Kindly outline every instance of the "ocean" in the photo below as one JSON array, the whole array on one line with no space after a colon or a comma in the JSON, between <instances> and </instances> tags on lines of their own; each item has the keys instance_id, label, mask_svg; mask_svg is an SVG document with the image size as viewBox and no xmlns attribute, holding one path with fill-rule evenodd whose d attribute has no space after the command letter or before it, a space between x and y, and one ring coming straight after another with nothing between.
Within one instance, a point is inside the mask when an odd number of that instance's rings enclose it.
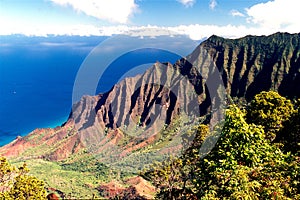
<instances>
[{"instance_id":1,"label":"ocean","mask_svg":"<svg viewBox=\"0 0 300 200\"><path fill-rule=\"evenodd\" d=\"M66 121L71 111L72 103L72 95L73 87L77 72L83 62L93 49L108 37L55 36L45 37L29 37L18 35L11 36L0 36L0 147L12 141L18 136L23 136L38 128L55 127L60 125ZM163 50L144 50L131 52L121 56L111 64L100 79L96 93L101 93L107 91L125 75L133 66L142 65L140 69L126 76L133 76L137 72L141 73L148 67L141 64L144 63L153 63L157 60L164 62L168 61L173 63L181 57ZM195 45L186 46L184 52L186 55L192 51Z\"/></svg>"}]
</instances>

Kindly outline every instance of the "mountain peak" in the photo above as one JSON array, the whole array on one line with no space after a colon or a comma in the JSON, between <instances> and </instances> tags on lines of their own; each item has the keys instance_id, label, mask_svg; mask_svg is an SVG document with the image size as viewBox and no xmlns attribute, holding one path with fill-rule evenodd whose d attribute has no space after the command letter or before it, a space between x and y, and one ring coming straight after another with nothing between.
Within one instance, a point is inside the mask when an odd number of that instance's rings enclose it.
<instances>
[{"instance_id":1,"label":"mountain peak","mask_svg":"<svg viewBox=\"0 0 300 200\"><path fill-rule=\"evenodd\" d=\"M78 153L82 149L98 156L105 160L113 151L125 157L137 150L153 144L160 138L160 131L165 125L169 125L182 113L189 113L190 121L194 121L197 117L205 115L211 110L212 102L217 102L223 100L218 96L212 97L212 93L206 83L215 81L209 77L216 73L221 76L228 95L239 98L246 98L249 102L254 95L264 91L274 90L285 96L292 98L300 95L300 34L276 33L269 36L248 36L238 39L227 39L214 35L203 42L188 56L179 60L174 64L157 62L143 74L121 81L108 92L94 96L86 96L73 106L72 113L67 123L56 129L40 129L0 149L0 153L5 155L26 157L30 156L53 160L63 160L74 154ZM196 68L194 63L203 64L207 57L210 57L210 61L215 65L217 70L206 68L201 65L203 69ZM38 148L47 149L47 151L31 151Z\"/></svg>"}]
</instances>

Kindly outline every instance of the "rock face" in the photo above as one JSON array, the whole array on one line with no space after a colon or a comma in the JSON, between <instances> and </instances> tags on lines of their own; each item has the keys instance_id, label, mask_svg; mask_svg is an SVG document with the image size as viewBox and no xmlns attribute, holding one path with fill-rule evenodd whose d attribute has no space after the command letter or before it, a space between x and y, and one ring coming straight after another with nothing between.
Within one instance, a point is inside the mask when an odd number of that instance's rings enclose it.
<instances>
[{"instance_id":1,"label":"rock face","mask_svg":"<svg viewBox=\"0 0 300 200\"><path fill-rule=\"evenodd\" d=\"M119 150L121 154L141 148L154 142L160 129L166 124L170 124L177 115L185 113L192 122L196 117L207 114L210 110L214 110L214 105L220 106L224 101L225 92L233 97L245 97L248 101L256 94L262 91L274 90L285 96L291 97L300 96L300 51L300 34L277 33L270 36L249 36L239 39L231 40L213 36L202 43L188 56L178 61L174 64L166 63L156 63L142 75L131 78L127 78L114 86L111 90L106 93L95 96L85 96L73 106L73 110L68 121L61 127L54 129L45 129L37 130L23 138L19 138L12 143L0 148L0 154L7 156L40 157L52 160L62 160L83 149L87 149L91 152L97 153L116 150L112 149L128 136L137 140L129 142L130 148L127 143ZM137 131L137 127L142 127L142 132ZM223 85L226 91L222 89Z\"/></svg>"},{"instance_id":2,"label":"rock face","mask_svg":"<svg viewBox=\"0 0 300 200\"><path fill-rule=\"evenodd\" d=\"M181 66L180 62L174 65L167 63L163 64L157 62L142 75L131 78L127 78L114 86L109 92L92 97L90 96L84 96L79 102L74 105L72 114L70 116L70 120L74 122L75 129L78 130L78 134L81 142L87 148L89 152L105 154L110 154L114 152L119 155L125 155L133 151L144 147L152 143L157 139L159 131L163 128L165 124L169 124L178 115L184 113L193 119L200 115L199 110L199 104L202 104L200 96L204 92L202 78L197 74L189 73L189 77L182 72L188 68ZM126 146L120 148L119 143L124 137L128 137L132 138ZM193 67L190 64L190 71ZM197 92L194 87L198 87Z\"/></svg>"},{"instance_id":3,"label":"rock face","mask_svg":"<svg viewBox=\"0 0 300 200\"><path fill-rule=\"evenodd\" d=\"M256 94L262 91L266 91L271 90L278 91L281 95L291 97L300 96L300 89L299 85L300 81L300 34L277 33L272 35L259 37L255 36L247 36L243 38L235 40L230 40L214 36L211 37L200 45L202 47L207 50L214 60L218 68L222 75L222 78L227 89L231 96L235 97L245 97L248 101ZM198 56L193 53L191 56Z\"/></svg>"},{"instance_id":4,"label":"rock face","mask_svg":"<svg viewBox=\"0 0 300 200\"><path fill-rule=\"evenodd\" d=\"M173 66L169 63L164 64L160 63L156 63L142 75L131 78L127 78L115 86L108 92L95 97L84 96L79 103L75 104L71 117L75 122L79 131L88 129L96 126L101 129L110 128L114 129L126 126L136 125L143 126L149 125L155 121L160 120L168 124L172 118L182 112L192 113L198 110L191 106L199 105L197 96L203 92L202 88L201 77L195 77L198 82L194 83L187 77L181 73L183 70L176 70L177 64ZM201 92L195 90L195 86L199 87Z\"/></svg>"}]
</instances>

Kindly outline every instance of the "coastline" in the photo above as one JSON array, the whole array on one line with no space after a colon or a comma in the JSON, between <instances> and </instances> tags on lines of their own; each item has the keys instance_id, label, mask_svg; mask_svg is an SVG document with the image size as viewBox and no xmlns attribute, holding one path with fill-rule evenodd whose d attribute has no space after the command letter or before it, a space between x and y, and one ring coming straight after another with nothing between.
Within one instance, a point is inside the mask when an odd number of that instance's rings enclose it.
<instances>
[{"instance_id":1,"label":"coastline","mask_svg":"<svg viewBox=\"0 0 300 200\"><path fill-rule=\"evenodd\" d=\"M36 127L37 126L30 128L26 128L31 130L25 130L21 132L23 133L13 133L15 132L8 133L4 133L0 132L0 139L1 137L0 144L0 148L14 141L17 137L22 136L20 137L24 137L26 136L36 129L51 128L55 128L62 125L63 124L68 120L68 116L63 116L65 117L61 117L59 120L55 120L51 122L42 124L40 126ZM8 136L4 136L8 134L11 134Z\"/></svg>"}]
</instances>

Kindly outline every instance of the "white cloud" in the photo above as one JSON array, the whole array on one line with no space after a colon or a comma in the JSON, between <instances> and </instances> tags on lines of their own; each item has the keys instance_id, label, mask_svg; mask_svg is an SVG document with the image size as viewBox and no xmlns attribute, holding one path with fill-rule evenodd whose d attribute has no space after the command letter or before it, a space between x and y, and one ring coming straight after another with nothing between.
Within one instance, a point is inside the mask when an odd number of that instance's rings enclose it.
<instances>
[{"instance_id":1,"label":"white cloud","mask_svg":"<svg viewBox=\"0 0 300 200\"><path fill-rule=\"evenodd\" d=\"M212 35L216 35L221 36L227 38L239 38L250 34L255 35L266 35L274 33L266 29L256 28L252 28L244 26L224 25L225 26L210 25L206 25L194 24L192 25L184 25L173 27L169 27L169 29L180 34L184 34L189 35L190 38L194 40L200 40L211 36Z\"/></svg>"},{"instance_id":2,"label":"white cloud","mask_svg":"<svg viewBox=\"0 0 300 200\"><path fill-rule=\"evenodd\" d=\"M71 42L43 42L39 43L40 45L50 47L67 47L65 46L70 47L79 47L87 45L85 44L87 43Z\"/></svg>"},{"instance_id":3,"label":"white cloud","mask_svg":"<svg viewBox=\"0 0 300 200\"><path fill-rule=\"evenodd\" d=\"M212 10L214 10L217 5L218 4L216 0L210 0L209 8Z\"/></svg>"},{"instance_id":4,"label":"white cloud","mask_svg":"<svg viewBox=\"0 0 300 200\"><path fill-rule=\"evenodd\" d=\"M50 0L54 3L63 6L71 6L74 10L85 13L87 15L103 20L107 20L112 22L123 23L127 23L130 16L131 15L137 10L137 4L135 4L134 0L80 0Z\"/></svg>"},{"instance_id":5,"label":"white cloud","mask_svg":"<svg viewBox=\"0 0 300 200\"><path fill-rule=\"evenodd\" d=\"M22 34L28 36L37 36L60 35L66 35L73 36L71 35L86 36L111 36L117 34L129 34L133 36L138 36L142 38L144 36L154 37L169 34L170 36L178 34L179 35L188 35L191 39L196 40L201 40L205 38L209 37L214 34L220 36L228 38L237 38L245 36L250 34L255 35L267 35L272 33L277 32L272 29L260 27L254 28L253 27L228 25L221 26L215 25L204 25L198 24L186 25L182 25L170 27L148 26L129 26L125 25L111 26L106 26L98 27L90 25L83 25L81 24L69 26L40 26L36 27L28 26L14 26L9 23L3 24L4 20L0 21L0 27L6 27L6 29L0 29L0 35ZM150 31L152 27L155 31Z\"/></svg>"},{"instance_id":6,"label":"white cloud","mask_svg":"<svg viewBox=\"0 0 300 200\"><path fill-rule=\"evenodd\" d=\"M0 35L23 34L21 35L32 36L37 36L58 35L74 35L83 36L100 35L100 31L99 28L92 25L87 25L81 24L65 26L66 25L48 25L46 24L42 25L38 24L26 23L22 21L18 22L19 21L7 21L3 19L0 18L0 27L6 27L1 29L0 30Z\"/></svg>"},{"instance_id":7,"label":"white cloud","mask_svg":"<svg viewBox=\"0 0 300 200\"><path fill-rule=\"evenodd\" d=\"M197 0L179 0L177 1L181 3L185 6L188 7L192 7L196 1Z\"/></svg>"},{"instance_id":8,"label":"white cloud","mask_svg":"<svg viewBox=\"0 0 300 200\"><path fill-rule=\"evenodd\" d=\"M246 16L242 13L236 10L231 10L230 13L232 16L236 17L236 16L240 17L244 17Z\"/></svg>"},{"instance_id":9,"label":"white cloud","mask_svg":"<svg viewBox=\"0 0 300 200\"><path fill-rule=\"evenodd\" d=\"M246 10L248 16L248 22L251 23L258 24L259 26L279 31L299 32L300 23L299 0L275 0L264 3L257 4L247 9Z\"/></svg>"}]
</instances>

